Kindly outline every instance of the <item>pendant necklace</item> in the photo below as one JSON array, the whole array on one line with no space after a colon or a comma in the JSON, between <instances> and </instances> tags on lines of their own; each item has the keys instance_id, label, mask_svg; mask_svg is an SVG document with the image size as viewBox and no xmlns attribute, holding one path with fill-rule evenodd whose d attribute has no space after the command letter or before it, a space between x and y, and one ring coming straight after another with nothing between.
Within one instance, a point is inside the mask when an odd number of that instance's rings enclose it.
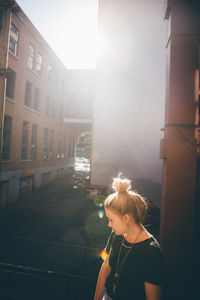
<instances>
[{"instance_id":1,"label":"pendant necklace","mask_svg":"<svg viewBox=\"0 0 200 300\"><path fill-rule=\"evenodd\" d=\"M136 237L136 238L133 244L129 247L125 246L127 249L128 247L128 251L127 251L122 259L121 263L120 264L120 259L122 247L123 244L124 246L124 241L125 239L123 238L119 251L119 252L116 265L116 271L114 275L113 284L113 294L115 294L117 286L121 272L121 271L126 260L134 245L143 229L142 227L141 229Z\"/></svg>"}]
</instances>

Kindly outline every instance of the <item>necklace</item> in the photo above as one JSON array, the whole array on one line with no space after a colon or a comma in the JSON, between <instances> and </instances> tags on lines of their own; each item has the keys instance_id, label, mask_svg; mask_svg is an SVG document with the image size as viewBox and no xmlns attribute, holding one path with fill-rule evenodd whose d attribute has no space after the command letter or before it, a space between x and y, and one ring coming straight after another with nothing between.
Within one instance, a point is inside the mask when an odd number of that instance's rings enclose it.
<instances>
[{"instance_id":1,"label":"necklace","mask_svg":"<svg viewBox=\"0 0 200 300\"><path fill-rule=\"evenodd\" d=\"M120 246L119 252L116 265L116 271L114 275L113 284L113 294L115 294L118 283L120 277L121 271L126 260L134 245L143 229L142 227L141 229L137 235L135 240L133 244L129 247L125 246L127 249L128 247L128 251L127 251L122 259L121 263L120 264L120 259L122 247L123 244L124 246L124 237Z\"/></svg>"},{"instance_id":2,"label":"necklace","mask_svg":"<svg viewBox=\"0 0 200 300\"><path fill-rule=\"evenodd\" d=\"M125 245L124 240L123 238L122 245L122 246L129 249L132 248L132 245L130 246Z\"/></svg>"}]
</instances>

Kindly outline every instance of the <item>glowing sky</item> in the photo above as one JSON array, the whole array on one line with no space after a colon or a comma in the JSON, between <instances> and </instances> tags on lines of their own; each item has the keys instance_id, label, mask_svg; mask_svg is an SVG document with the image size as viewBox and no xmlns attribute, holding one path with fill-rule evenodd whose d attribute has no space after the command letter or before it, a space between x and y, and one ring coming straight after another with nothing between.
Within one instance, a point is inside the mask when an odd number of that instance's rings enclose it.
<instances>
[{"instance_id":1,"label":"glowing sky","mask_svg":"<svg viewBox=\"0 0 200 300\"><path fill-rule=\"evenodd\" d=\"M67 68L73 68L77 69L84 68L94 68L96 63L97 39L97 22L98 0L61 0L57 1L53 0L17 0L17 2L22 9L41 34L49 44Z\"/></svg>"}]
</instances>

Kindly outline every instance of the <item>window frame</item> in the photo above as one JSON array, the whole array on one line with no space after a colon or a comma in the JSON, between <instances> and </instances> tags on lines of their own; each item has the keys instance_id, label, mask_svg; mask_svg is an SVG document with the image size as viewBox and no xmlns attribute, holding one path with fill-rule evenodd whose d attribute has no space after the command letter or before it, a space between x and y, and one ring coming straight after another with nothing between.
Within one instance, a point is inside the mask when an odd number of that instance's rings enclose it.
<instances>
[{"instance_id":1,"label":"window frame","mask_svg":"<svg viewBox=\"0 0 200 300\"><path fill-rule=\"evenodd\" d=\"M32 128L31 141L31 147L30 152L31 160L36 160L37 158L37 139L38 125L36 124L32 124Z\"/></svg>"},{"instance_id":2,"label":"window frame","mask_svg":"<svg viewBox=\"0 0 200 300\"><path fill-rule=\"evenodd\" d=\"M41 54L39 53L37 54L36 65L36 69L35 70L37 74L41 75L42 73L42 69L43 59Z\"/></svg>"},{"instance_id":3,"label":"window frame","mask_svg":"<svg viewBox=\"0 0 200 300\"><path fill-rule=\"evenodd\" d=\"M10 71L9 72L7 76L6 87L6 97L12 100L14 100L15 86L16 76L16 72L9 68Z\"/></svg>"},{"instance_id":4,"label":"window frame","mask_svg":"<svg viewBox=\"0 0 200 300\"><path fill-rule=\"evenodd\" d=\"M25 96L24 105L27 107L31 108L32 96L32 90L33 86L32 83L27 80L26 83L25 92ZM28 90L28 85L30 88L29 92Z\"/></svg>"},{"instance_id":5,"label":"window frame","mask_svg":"<svg viewBox=\"0 0 200 300\"><path fill-rule=\"evenodd\" d=\"M30 70L34 70L34 66L35 54L35 47L30 43L29 42L28 49L28 55L27 66Z\"/></svg>"},{"instance_id":6,"label":"window frame","mask_svg":"<svg viewBox=\"0 0 200 300\"><path fill-rule=\"evenodd\" d=\"M26 121L23 121L22 132L21 149L21 160L27 160L28 158L28 151L29 139L29 135L30 123Z\"/></svg>"},{"instance_id":7,"label":"window frame","mask_svg":"<svg viewBox=\"0 0 200 300\"><path fill-rule=\"evenodd\" d=\"M11 116L7 115L5 115L4 118L3 136L2 154L2 159L3 161L8 160L6 161L10 160L11 155L11 151L12 133L12 124L13 118ZM9 123L5 121L7 120L11 121L10 122L9 126L6 125ZM5 152L7 154L4 156Z\"/></svg>"},{"instance_id":8,"label":"window frame","mask_svg":"<svg viewBox=\"0 0 200 300\"><path fill-rule=\"evenodd\" d=\"M17 27L12 23L11 24L10 32L9 47L9 52L15 56L19 55L18 54L18 50L19 38L19 31ZM11 44L12 42L14 47L11 47Z\"/></svg>"},{"instance_id":9,"label":"window frame","mask_svg":"<svg viewBox=\"0 0 200 300\"><path fill-rule=\"evenodd\" d=\"M40 99L40 90L39 88L35 86L34 93L33 108L34 110L39 111Z\"/></svg>"}]
</instances>

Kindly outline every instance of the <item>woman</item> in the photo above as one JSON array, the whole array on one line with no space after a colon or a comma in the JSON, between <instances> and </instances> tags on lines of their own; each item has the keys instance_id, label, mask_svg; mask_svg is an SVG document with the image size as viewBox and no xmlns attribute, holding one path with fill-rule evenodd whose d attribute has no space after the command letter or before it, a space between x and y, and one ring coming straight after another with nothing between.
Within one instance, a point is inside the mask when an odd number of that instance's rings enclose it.
<instances>
[{"instance_id":1,"label":"woman","mask_svg":"<svg viewBox=\"0 0 200 300\"><path fill-rule=\"evenodd\" d=\"M105 287L107 296L104 295L104 299L123 300L160 300L162 286L164 282L164 267L162 254L158 243L155 239L142 225L146 215L147 207L145 202L140 195L130 190L131 186L130 180L126 179L116 178L113 182L113 187L116 192L108 196L104 203L105 211L108 221L108 226L112 228L112 232L105 249L108 254L103 264L99 273L94 300L101 300L103 296Z\"/></svg>"}]
</instances>

